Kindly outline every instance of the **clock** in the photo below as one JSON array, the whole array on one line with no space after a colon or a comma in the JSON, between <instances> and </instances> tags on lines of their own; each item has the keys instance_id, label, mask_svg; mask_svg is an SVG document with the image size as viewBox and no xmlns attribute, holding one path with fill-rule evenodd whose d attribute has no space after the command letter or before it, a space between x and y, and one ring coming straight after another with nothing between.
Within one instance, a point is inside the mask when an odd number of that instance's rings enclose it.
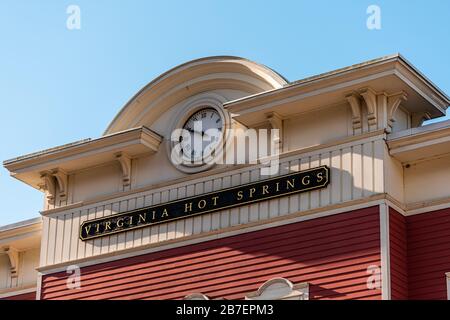
<instances>
[{"instance_id":1,"label":"clock","mask_svg":"<svg viewBox=\"0 0 450 320\"><path fill-rule=\"evenodd\" d=\"M171 116L172 124L167 128L171 138L167 140L168 147L166 149L168 158L178 171L189 174L198 173L213 168L214 166L224 164L225 149L230 147L233 138L232 121L231 116L223 106L228 100L224 97L216 93L206 92L190 98L179 105L176 112Z\"/></svg>"},{"instance_id":2,"label":"clock","mask_svg":"<svg viewBox=\"0 0 450 320\"><path fill-rule=\"evenodd\" d=\"M224 128L223 118L217 109L210 107L202 107L189 116L182 127L185 130L183 135L180 136L180 144L183 164L189 166L200 166L206 164L214 158L216 151L216 149L222 141L223 130Z\"/></svg>"}]
</instances>

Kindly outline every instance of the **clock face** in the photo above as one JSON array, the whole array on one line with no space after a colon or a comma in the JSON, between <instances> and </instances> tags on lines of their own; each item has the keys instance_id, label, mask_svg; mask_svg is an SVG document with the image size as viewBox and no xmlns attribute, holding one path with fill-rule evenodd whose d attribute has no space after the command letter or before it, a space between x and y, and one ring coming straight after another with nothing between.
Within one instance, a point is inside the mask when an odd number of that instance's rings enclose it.
<instances>
[{"instance_id":1,"label":"clock face","mask_svg":"<svg viewBox=\"0 0 450 320\"><path fill-rule=\"evenodd\" d=\"M183 159L185 163L198 165L205 164L205 160L209 157L214 156L215 150L221 140L223 129L222 117L216 109L212 108L204 108L191 115L185 123L183 127L190 134L180 137L180 143L182 150Z\"/></svg>"}]
</instances>

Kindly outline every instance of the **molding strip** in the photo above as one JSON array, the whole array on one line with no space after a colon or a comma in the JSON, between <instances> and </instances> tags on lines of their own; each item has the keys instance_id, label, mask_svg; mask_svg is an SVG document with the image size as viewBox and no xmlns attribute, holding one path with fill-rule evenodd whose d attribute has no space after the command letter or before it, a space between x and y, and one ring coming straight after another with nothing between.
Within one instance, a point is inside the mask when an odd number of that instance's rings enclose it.
<instances>
[{"instance_id":1,"label":"molding strip","mask_svg":"<svg viewBox=\"0 0 450 320\"><path fill-rule=\"evenodd\" d=\"M380 238L381 260L382 286L382 300L391 300L391 290L390 267L390 250L389 227L389 209L387 203L382 203L379 208L380 218Z\"/></svg>"}]
</instances>

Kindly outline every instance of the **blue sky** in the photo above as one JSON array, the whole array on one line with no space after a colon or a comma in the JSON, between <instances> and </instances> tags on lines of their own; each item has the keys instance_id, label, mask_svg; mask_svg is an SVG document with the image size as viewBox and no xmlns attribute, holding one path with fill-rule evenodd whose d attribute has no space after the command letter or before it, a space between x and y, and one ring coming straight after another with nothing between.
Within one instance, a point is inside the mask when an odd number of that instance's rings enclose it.
<instances>
[{"instance_id":1,"label":"blue sky","mask_svg":"<svg viewBox=\"0 0 450 320\"><path fill-rule=\"evenodd\" d=\"M389 54L400 52L446 93L450 93L450 1L436 0L420 1L416 0L378 1L351 0L331 1L218 1L208 0L176 1L48 0L44 1L0 0L0 160L4 160L35 151L89 137L98 137L128 99L153 78L176 65L196 58L213 55L237 55L265 64L279 72L291 81ZM0 168L0 226L38 216L43 202L41 193L10 177L6 169ZM81 30L66 29L67 7L73 3L81 8ZM381 30L370 30L366 28L367 7L374 4L381 8Z\"/></svg>"}]
</instances>

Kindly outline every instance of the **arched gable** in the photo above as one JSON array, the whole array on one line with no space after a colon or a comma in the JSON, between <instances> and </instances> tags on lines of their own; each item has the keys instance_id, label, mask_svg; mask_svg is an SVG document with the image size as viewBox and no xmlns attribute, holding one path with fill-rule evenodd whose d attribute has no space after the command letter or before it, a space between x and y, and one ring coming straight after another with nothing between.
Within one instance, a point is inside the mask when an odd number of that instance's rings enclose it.
<instances>
[{"instance_id":1,"label":"arched gable","mask_svg":"<svg viewBox=\"0 0 450 320\"><path fill-rule=\"evenodd\" d=\"M228 56L216 56L191 61L176 67L161 75L143 88L126 104L109 125L104 134L110 134L144 125L149 126L161 116L166 110L188 98L197 94L215 90L231 89L246 92L250 95L283 87L288 83L283 77L268 67L264 66L243 58Z\"/></svg>"}]
</instances>

